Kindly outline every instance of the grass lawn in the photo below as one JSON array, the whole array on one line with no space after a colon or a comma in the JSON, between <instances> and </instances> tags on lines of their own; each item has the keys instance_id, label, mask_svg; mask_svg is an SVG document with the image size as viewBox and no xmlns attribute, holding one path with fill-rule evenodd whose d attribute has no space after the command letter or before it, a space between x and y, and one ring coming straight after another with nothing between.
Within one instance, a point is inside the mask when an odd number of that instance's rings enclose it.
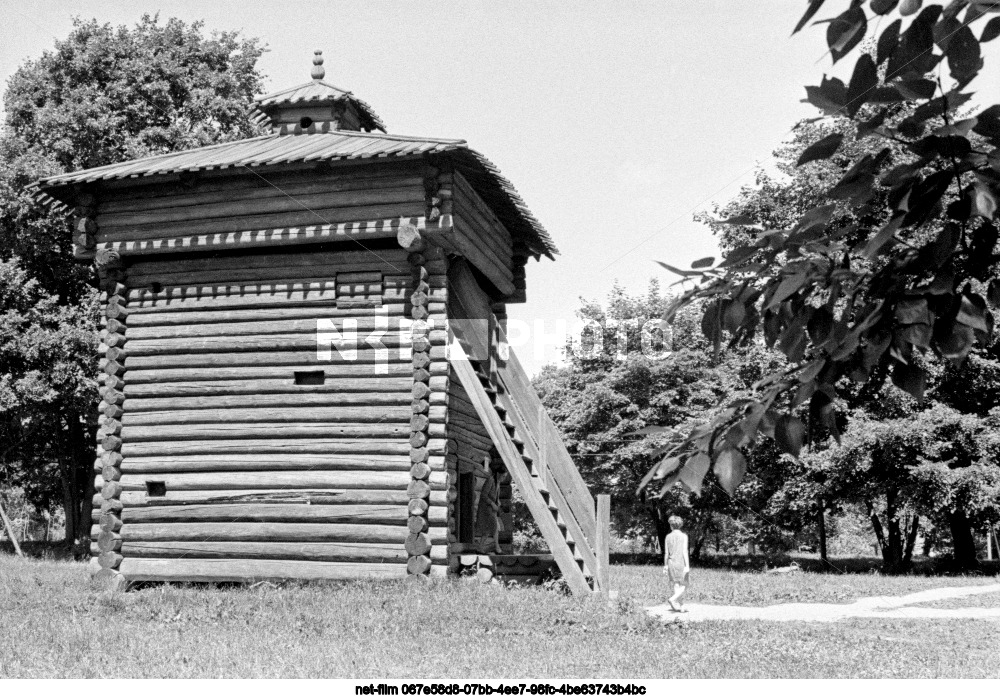
<instances>
[{"instance_id":1,"label":"grass lawn","mask_svg":"<svg viewBox=\"0 0 1000 699\"><path fill-rule=\"evenodd\" d=\"M663 624L646 616L642 605L663 602L664 582L658 567L616 566L612 579L621 596L618 601L581 600L537 588L510 589L463 580L418 584L399 582L238 587L155 586L123 594L98 593L91 587L85 565L55 561L23 560L4 555L0 557L0 677L471 677L498 678L597 677L606 678L685 677L1000 677L1000 624L995 621L885 620L859 619L835 623L714 622ZM695 569L691 601L753 605L792 601L851 601L860 596L898 594L934 587L995 582L995 578L941 578L799 573L787 576Z\"/></svg>"}]
</instances>

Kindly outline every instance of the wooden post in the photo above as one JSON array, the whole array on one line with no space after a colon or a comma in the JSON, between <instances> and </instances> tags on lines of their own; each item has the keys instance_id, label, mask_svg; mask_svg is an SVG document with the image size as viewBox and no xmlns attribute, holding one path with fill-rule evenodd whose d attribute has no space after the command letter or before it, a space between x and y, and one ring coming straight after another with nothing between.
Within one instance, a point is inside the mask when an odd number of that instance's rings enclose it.
<instances>
[{"instance_id":1,"label":"wooden post","mask_svg":"<svg viewBox=\"0 0 1000 699\"><path fill-rule=\"evenodd\" d=\"M103 331L102 346L105 350L105 360L101 374L101 395L106 408L98 419L99 427L97 433L99 459L102 465L101 514L97 543L99 571L94 576L109 589L120 590L126 587L125 577L120 573L122 538L115 524L122 509L120 498L122 490L120 483L122 458L121 451L123 442L120 436L120 406L124 401L124 373L111 368L123 363L126 350L126 320L128 313L128 291L125 285L125 269L119 254L113 250L101 249L95 255L95 264L105 296L104 316L108 323L115 320L114 333ZM108 406L114 406L115 410L109 414ZM110 335L116 336L109 342Z\"/></svg>"},{"instance_id":2,"label":"wooden post","mask_svg":"<svg viewBox=\"0 0 1000 699\"><path fill-rule=\"evenodd\" d=\"M986 552L988 561L993 561L993 553L992 532L991 528L987 526L986 533Z\"/></svg>"},{"instance_id":3,"label":"wooden post","mask_svg":"<svg viewBox=\"0 0 1000 699\"><path fill-rule=\"evenodd\" d=\"M610 495L600 494L597 498L597 524L594 544L597 567L595 578L595 587L600 594L607 596L610 590L610 564L609 559L610 537Z\"/></svg>"},{"instance_id":4,"label":"wooden post","mask_svg":"<svg viewBox=\"0 0 1000 699\"><path fill-rule=\"evenodd\" d=\"M16 553L19 557L25 557L20 547L11 522L8 517L3 507L2 503L0 503L0 519L2 519L3 524L11 540Z\"/></svg>"}]
</instances>

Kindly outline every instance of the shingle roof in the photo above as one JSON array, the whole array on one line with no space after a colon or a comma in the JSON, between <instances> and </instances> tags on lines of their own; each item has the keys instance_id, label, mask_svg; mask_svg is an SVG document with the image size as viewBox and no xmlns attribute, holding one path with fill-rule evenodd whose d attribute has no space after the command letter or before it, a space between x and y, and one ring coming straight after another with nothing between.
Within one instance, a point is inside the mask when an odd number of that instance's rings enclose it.
<instances>
[{"instance_id":1,"label":"shingle roof","mask_svg":"<svg viewBox=\"0 0 1000 699\"><path fill-rule=\"evenodd\" d=\"M385 132L385 127L380 118L368 104L355 96L352 92L344 90L322 80L315 79L306 83L256 98L255 103L260 111L267 113L283 106L299 105L303 106L311 103L324 104L341 101L352 102L358 109L362 117L362 126L370 130L377 129Z\"/></svg>"},{"instance_id":2,"label":"shingle roof","mask_svg":"<svg viewBox=\"0 0 1000 699\"><path fill-rule=\"evenodd\" d=\"M532 214L513 186L490 161L461 141L347 131L336 131L324 133L285 135L273 134L174 153L165 154L58 175L43 179L33 185L42 200L66 202L73 200L72 185L174 173L257 167L294 163L304 163L350 159L360 161L429 154L445 154L458 167L515 238L524 240L535 253L551 256L558 251L548 233Z\"/></svg>"}]
</instances>

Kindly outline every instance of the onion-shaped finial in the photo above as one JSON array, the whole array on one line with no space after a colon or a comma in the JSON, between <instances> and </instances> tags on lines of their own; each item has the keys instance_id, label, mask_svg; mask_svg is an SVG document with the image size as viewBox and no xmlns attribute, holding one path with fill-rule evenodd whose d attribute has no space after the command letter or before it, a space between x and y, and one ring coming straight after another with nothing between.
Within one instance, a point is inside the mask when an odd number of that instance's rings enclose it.
<instances>
[{"instance_id":1,"label":"onion-shaped finial","mask_svg":"<svg viewBox=\"0 0 1000 699\"><path fill-rule=\"evenodd\" d=\"M313 66L311 70L311 77L315 80L320 80L324 78L325 74L325 70L323 66L324 59L321 50L315 50L313 59L312 60Z\"/></svg>"}]
</instances>

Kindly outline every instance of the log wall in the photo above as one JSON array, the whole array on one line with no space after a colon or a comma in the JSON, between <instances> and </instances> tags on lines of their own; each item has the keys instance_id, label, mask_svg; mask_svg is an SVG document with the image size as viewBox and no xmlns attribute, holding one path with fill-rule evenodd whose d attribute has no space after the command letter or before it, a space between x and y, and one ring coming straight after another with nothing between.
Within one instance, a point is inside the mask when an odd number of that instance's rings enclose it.
<instances>
[{"instance_id":1,"label":"log wall","mask_svg":"<svg viewBox=\"0 0 1000 699\"><path fill-rule=\"evenodd\" d=\"M447 478L445 468L448 372L444 354L446 332L431 328L411 346L408 324L419 316L443 329L447 291L444 256L422 261L418 274L404 250L239 254L194 259L136 258L108 273L102 367L104 380L94 535L103 576L117 580L229 580L397 575L444 572L447 561Z\"/></svg>"},{"instance_id":2,"label":"log wall","mask_svg":"<svg viewBox=\"0 0 1000 699\"><path fill-rule=\"evenodd\" d=\"M447 433L449 438L446 460L448 472L448 538L453 568L456 554L474 552L486 555L512 550L511 479L469 397L456 376L451 376L448 387ZM495 360L499 336L494 322L489 318L491 305L487 292L478 285L467 268L460 264L452 267L449 276L449 290L452 302L448 308L449 319L455 324L464 320L481 321L464 325L464 334L470 337L469 352L484 354L476 363L488 377L491 372L491 362ZM472 499L471 503L463 503L458 483L465 473L473 478L472 492L463 494ZM471 516L474 523L463 526L462 516ZM462 531L471 532L471 539L463 540ZM485 351L478 345L481 341L486 343Z\"/></svg>"}]
</instances>

